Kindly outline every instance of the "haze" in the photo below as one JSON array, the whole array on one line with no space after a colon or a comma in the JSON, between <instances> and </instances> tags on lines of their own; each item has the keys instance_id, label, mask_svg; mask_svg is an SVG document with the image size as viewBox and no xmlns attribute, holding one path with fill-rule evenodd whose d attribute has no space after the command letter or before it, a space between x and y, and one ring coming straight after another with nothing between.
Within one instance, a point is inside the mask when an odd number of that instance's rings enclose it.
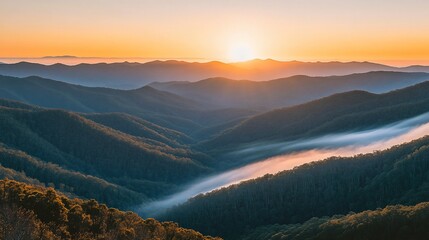
<instances>
[{"instance_id":1,"label":"haze","mask_svg":"<svg viewBox=\"0 0 429 240\"><path fill-rule=\"evenodd\" d=\"M429 113L428 113L379 128L363 131L327 135L311 139L304 139L292 142L264 143L260 143L240 150L231 155L231 158L238 159L244 159L248 161L254 161L269 156L273 156L242 167L199 180L179 192L161 200L155 201L135 209L146 217L152 217L161 213L171 207L184 202L194 196L244 181L250 179L261 177L267 174L274 174L286 170L311 162L325 159L333 156L350 157L359 154L370 153L374 151L387 149L396 145L420 138L429 134Z\"/></svg>"},{"instance_id":2,"label":"haze","mask_svg":"<svg viewBox=\"0 0 429 240\"><path fill-rule=\"evenodd\" d=\"M0 4L0 58L32 58L46 56L72 55L82 57L133 59L137 58L162 59L185 59L234 61L245 60L249 58L272 58L282 60L325 61L335 60L346 61L355 60L359 61L366 60L398 65L421 64L428 64L429 48L429 33L421 29L429 29L427 18L429 2L413 0L375 1L341 1L337 0L321 1L242 1L208 1L188 0L168 1L147 1L128 0L124 1L102 0L87 1L83 0L69 1L44 0L40 1L22 0L2 0Z\"/></svg>"},{"instance_id":3,"label":"haze","mask_svg":"<svg viewBox=\"0 0 429 240\"><path fill-rule=\"evenodd\" d=\"M0 0L0 239L107 239L210 240L395 239L428 239L429 203L429 1L413 0L121 0Z\"/></svg>"}]
</instances>

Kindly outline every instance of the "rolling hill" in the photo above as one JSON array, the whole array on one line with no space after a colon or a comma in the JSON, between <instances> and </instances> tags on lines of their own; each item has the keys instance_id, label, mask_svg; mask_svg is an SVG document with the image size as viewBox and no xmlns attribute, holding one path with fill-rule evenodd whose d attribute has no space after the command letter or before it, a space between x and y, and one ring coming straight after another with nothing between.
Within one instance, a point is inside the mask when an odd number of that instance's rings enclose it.
<instances>
[{"instance_id":1,"label":"rolling hill","mask_svg":"<svg viewBox=\"0 0 429 240\"><path fill-rule=\"evenodd\" d=\"M70 66L62 64L45 65L25 62L10 64L0 64L0 74L18 77L38 76L42 77L60 80L65 82L95 87L103 87L127 89L132 89L137 88L152 82L181 81L197 81L203 79L215 77L223 77L235 79L245 79L259 81L287 77L297 75L322 76L341 75L356 73L362 73L372 71L410 71L429 72L428 67L422 66L413 66L406 68L399 68L368 62L300 62L296 61L284 62L268 59L264 60L256 59L251 61L239 63L205 62L206 63L176 61L172 60L164 61L154 61L146 63L130 63L126 62L120 63L79 64L74 66Z\"/></svg>"},{"instance_id":2,"label":"rolling hill","mask_svg":"<svg viewBox=\"0 0 429 240\"><path fill-rule=\"evenodd\" d=\"M163 219L174 220L187 227L191 227L207 234L215 234L230 239L236 239L247 231L264 225L281 224L293 224L302 223L314 217L321 217L375 209L394 204L403 204L412 205L429 200L428 188L429 184L428 176L429 172L429 136L385 150L353 157L333 157L325 160L307 164L273 175L269 174L258 178L200 195L189 200L184 204L174 207L161 218Z\"/></svg>"},{"instance_id":3,"label":"rolling hill","mask_svg":"<svg viewBox=\"0 0 429 240\"><path fill-rule=\"evenodd\" d=\"M120 113L94 113L92 114L83 114L82 116L93 121L130 135L143 138L146 140L154 140L168 145L172 147L177 147L185 145L194 142L191 138L184 134L180 132L171 129L165 128L142 119L128 114Z\"/></svg>"},{"instance_id":4,"label":"rolling hill","mask_svg":"<svg viewBox=\"0 0 429 240\"><path fill-rule=\"evenodd\" d=\"M91 197L115 206L128 207L151 197L159 196L170 191L180 184L212 171L205 165L211 161L206 155L196 152L180 142L187 139L184 135L172 130L168 130L127 115L117 114L82 115L62 110L48 110L12 101L0 100L0 127L2 131L0 138L0 163L5 171L4 175L15 176L19 180L26 179L27 182L39 182L46 185L53 184L57 188L81 197ZM105 122L106 126L89 120L91 117L100 122ZM135 125L128 125L129 122L135 122ZM130 127L124 130L124 126Z\"/></svg>"},{"instance_id":5,"label":"rolling hill","mask_svg":"<svg viewBox=\"0 0 429 240\"><path fill-rule=\"evenodd\" d=\"M381 93L405 87L429 80L429 73L378 72L363 73L341 76L315 77L305 76L302 75L266 81L233 80L224 78L212 78L195 82L177 82L153 83L149 85L157 89L170 92L193 100L198 102L215 104L220 107L233 107L257 109L270 109L295 105L331 95L337 93L355 90L360 90L369 91L375 93Z\"/></svg>"},{"instance_id":6,"label":"rolling hill","mask_svg":"<svg viewBox=\"0 0 429 240\"><path fill-rule=\"evenodd\" d=\"M409 87L382 94L377 94L361 91L355 91L337 94L324 98L299 105L270 111L250 118L225 131L221 134L206 142L201 144L201 148L213 150L217 148L225 150L232 149L251 143L285 141L313 137L329 133L363 130L397 121L424 113L429 111L429 82L425 82Z\"/></svg>"},{"instance_id":7,"label":"rolling hill","mask_svg":"<svg viewBox=\"0 0 429 240\"><path fill-rule=\"evenodd\" d=\"M88 113L108 113L117 112L130 114L143 119L160 126L188 133L204 128L220 124L245 117L255 114L255 111L250 110L220 109L210 109L208 106L171 93L160 91L148 86L133 90L120 90L105 88L95 88L85 87L37 77L17 78L4 76L0 76L0 98L6 98L47 108L59 108L77 112Z\"/></svg>"},{"instance_id":8,"label":"rolling hill","mask_svg":"<svg viewBox=\"0 0 429 240\"><path fill-rule=\"evenodd\" d=\"M144 194L105 180L99 177L97 177L80 172L68 169L57 164L46 162L36 157L29 155L22 151L11 148L3 144L0 148L0 175L1 179L12 179L34 185L55 187L59 191L64 193L71 197L79 197L96 199L104 203L108 203L113 206L127 208L131 205L141 203L150 199Z\"/></svg>"}]
</instances>

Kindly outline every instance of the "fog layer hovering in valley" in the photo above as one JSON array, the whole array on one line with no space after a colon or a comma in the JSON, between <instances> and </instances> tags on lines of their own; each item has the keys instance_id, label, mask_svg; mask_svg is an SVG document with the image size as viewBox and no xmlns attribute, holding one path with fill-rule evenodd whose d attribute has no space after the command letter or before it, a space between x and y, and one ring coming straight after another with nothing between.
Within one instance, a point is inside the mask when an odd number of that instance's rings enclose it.
<instances>
[{"instance_id":1,"label":"fog layer hovering in valley","mask_svg":"<svg viewBox=\"0 0 429 240\"><path fill-rule=\"evenodd\" d=\"M274 174L286 170L311 162L325 159L334 156L347 157L381 150L422 137L429 134L429 112L421 115L378 128L368 130L325 135L310 139L304 139L288 142L265 143L253 144L242 149L229 154L232 158L253 161L260 159L260 161L248 164L242 167L221 173L195 181L187 186L181 191L162 199L154 201L141 207L136 207L136 211L146 217L156 216L171 207L183 203L194 196L254 178L260 177L269 174Z\"/></svg>"}]
</instances>

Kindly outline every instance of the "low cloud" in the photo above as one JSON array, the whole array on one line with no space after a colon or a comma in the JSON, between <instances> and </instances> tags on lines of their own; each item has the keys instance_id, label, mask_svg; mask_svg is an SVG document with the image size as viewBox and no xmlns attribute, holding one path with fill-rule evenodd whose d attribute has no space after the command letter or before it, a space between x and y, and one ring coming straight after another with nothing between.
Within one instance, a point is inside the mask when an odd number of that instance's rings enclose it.
<instances>
[{"instance_id":1,"label":"low cloud","mask_svg":"<svg viewBox=\"0 0 429 240\"><path fill-rule=\"evenodd\" d=\"M429 134L429 113L418 116L371 130L324 135L320 137L288 142L265 143L253 144L228 155L230 158L248 161L253 161L257 159L264 159L241 167L201 179L187 186L183 190L165 198L140 206L135 210L140 213L145 217L153 217L171 207L183 203L191 197L233 184L250 179L260 177L267 174L274 174L284 170L288 170L300 165L311 162L321 160L334 156L339 156L346 157L386 149L399 144L417 139Z\"/></svg>"}]
</instances>

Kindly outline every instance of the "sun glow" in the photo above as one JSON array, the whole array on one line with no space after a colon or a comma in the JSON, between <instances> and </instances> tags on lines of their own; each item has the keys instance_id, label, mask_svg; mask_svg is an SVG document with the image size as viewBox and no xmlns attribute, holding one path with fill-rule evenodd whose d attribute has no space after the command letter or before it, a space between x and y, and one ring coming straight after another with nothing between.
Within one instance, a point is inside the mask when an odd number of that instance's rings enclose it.
<instances>
[{"instance_id":1,"label":"sun glow","mask_svg":"<svg viewBox=\"0 0 429 240\"><path fill-rule=\"evenodd\" d=\"M228 59L233 62L241 62L250 60L256 58L255 55L254 51L250 44L243 42L239 42L231 45L229 51L229 55Z\"/></svg>"}]
</instances>

